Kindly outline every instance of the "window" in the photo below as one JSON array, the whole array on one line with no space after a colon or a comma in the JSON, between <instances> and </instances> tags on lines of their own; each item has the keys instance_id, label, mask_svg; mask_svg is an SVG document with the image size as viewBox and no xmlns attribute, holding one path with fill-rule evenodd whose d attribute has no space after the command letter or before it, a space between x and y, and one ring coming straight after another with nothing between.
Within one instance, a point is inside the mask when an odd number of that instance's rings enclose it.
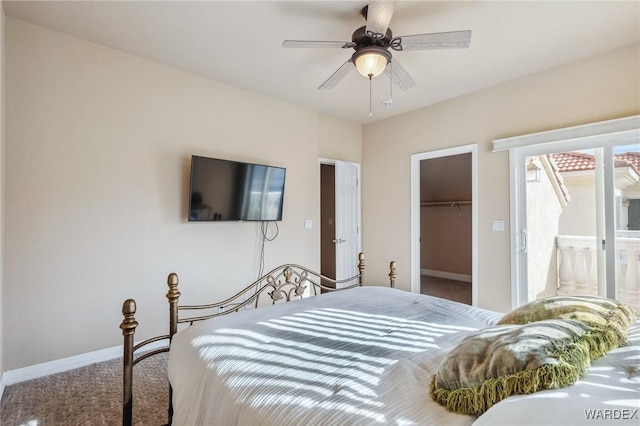
<instances>
[{"instance_id":1,"label":"window","mask_svg":"<svg viewBox=\"0 0 640 426\"><path fill-rule=\"evenodd\" d=\"M623 206L627 205L626 206L627 210L627 229L631 231L640 231L640 199L623 199Z\"/></svg>"}]
</instances>

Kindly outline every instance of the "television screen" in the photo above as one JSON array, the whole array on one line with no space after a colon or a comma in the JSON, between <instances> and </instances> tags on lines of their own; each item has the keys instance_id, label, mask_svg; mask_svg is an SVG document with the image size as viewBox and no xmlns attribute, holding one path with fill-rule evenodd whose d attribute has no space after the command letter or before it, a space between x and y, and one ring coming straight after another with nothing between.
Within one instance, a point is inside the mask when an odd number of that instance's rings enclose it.
<instances>
[{"instance_id":1,"label":"television screen","mask_svg":"<svg viewBox=\"0 0 640 426\"><path fill-rule=\"evenodd\" d=\"M285 177L286 169L277 167L196 156L192 156L191 165L189 213L189 221L281 221L282 217Z\"/></svg>"}]
</instances>

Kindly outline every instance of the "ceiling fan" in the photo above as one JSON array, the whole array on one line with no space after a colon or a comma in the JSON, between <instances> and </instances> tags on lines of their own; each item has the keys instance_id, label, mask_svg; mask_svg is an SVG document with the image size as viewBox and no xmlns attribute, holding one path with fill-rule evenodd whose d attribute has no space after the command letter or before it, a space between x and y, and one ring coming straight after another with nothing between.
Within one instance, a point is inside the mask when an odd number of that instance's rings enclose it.
<instances>
[{"instance_id":1,"label":"ceiling fan","mask_svg":"<svg viewBox=\"0 0 640 426\"><path fill-rule=\"evenodd\" d=\"M285 48L331 48L354 49L352 56L325 81L319 86L319 90L328 90L334 87L340 81L355 67L360 74L371 79L385 72L389 74L393 82L397 84L400 89L406 90L416 84L409 74L392 55L390 49L397 51L410 50L428 50L458 48L465 48L469 47L471 36L471 30L420 34L394 37L389 26L394 11L394 2L390 0L370 0L361 12L366 21L366 25L356 29L350 42L334 41L285 40L281 46Z\"/></svg>"}]
</instances>

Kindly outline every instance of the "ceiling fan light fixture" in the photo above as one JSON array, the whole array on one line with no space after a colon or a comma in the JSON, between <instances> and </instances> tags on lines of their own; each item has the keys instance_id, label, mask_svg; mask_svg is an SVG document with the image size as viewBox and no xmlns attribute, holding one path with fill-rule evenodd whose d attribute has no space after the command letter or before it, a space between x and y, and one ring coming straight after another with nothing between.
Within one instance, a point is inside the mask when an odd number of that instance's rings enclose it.
<instances>
[{"instance_id":1,"label":"ceiling fan light fixture","mask_svg":"<svg viewBox=\"0 0 640 426\"><path fill-rule=\"evenodd\" d=\"M369 47L360 49L354 53L352 59L358 72L362 75L371 79L381 74L384 70L391 59L391 55L387 50L375 47Z\"/></svg>"}]
</instances>

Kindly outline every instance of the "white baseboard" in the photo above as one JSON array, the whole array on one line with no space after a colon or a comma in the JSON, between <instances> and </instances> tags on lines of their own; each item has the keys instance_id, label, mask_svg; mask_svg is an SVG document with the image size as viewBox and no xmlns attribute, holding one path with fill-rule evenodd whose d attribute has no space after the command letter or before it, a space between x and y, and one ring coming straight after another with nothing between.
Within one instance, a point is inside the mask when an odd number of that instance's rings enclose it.
<instances>
[{"instance_id":1,"label":"white baseboard","mask_svg":"<svg viewBox=\"0 0 640 426\"><path fill-rule=\"evenodd\" d=\"M67 371L77 368L122 357L124 348L120 345L113 347L51 361L30 366L7 371L3 375L0 384L0 397L5 385L8 386L18 383L43 377L50 375ZM166 342L158 341L145 346L145 350L151 350L160 348L166 346Z\"/></svg>"},{"instance_id":2,"label":"white baseboard","mask_svg":"<svg viewBox=\"0 0 640 426\"><path fill-rule=\"evenodd\" d=\"M421 275L424 275L436 277L448 279L472 283L472 275L467 275L449 272L432 270L426 269L421 269Z\"/></svg>"}]
</instances>

